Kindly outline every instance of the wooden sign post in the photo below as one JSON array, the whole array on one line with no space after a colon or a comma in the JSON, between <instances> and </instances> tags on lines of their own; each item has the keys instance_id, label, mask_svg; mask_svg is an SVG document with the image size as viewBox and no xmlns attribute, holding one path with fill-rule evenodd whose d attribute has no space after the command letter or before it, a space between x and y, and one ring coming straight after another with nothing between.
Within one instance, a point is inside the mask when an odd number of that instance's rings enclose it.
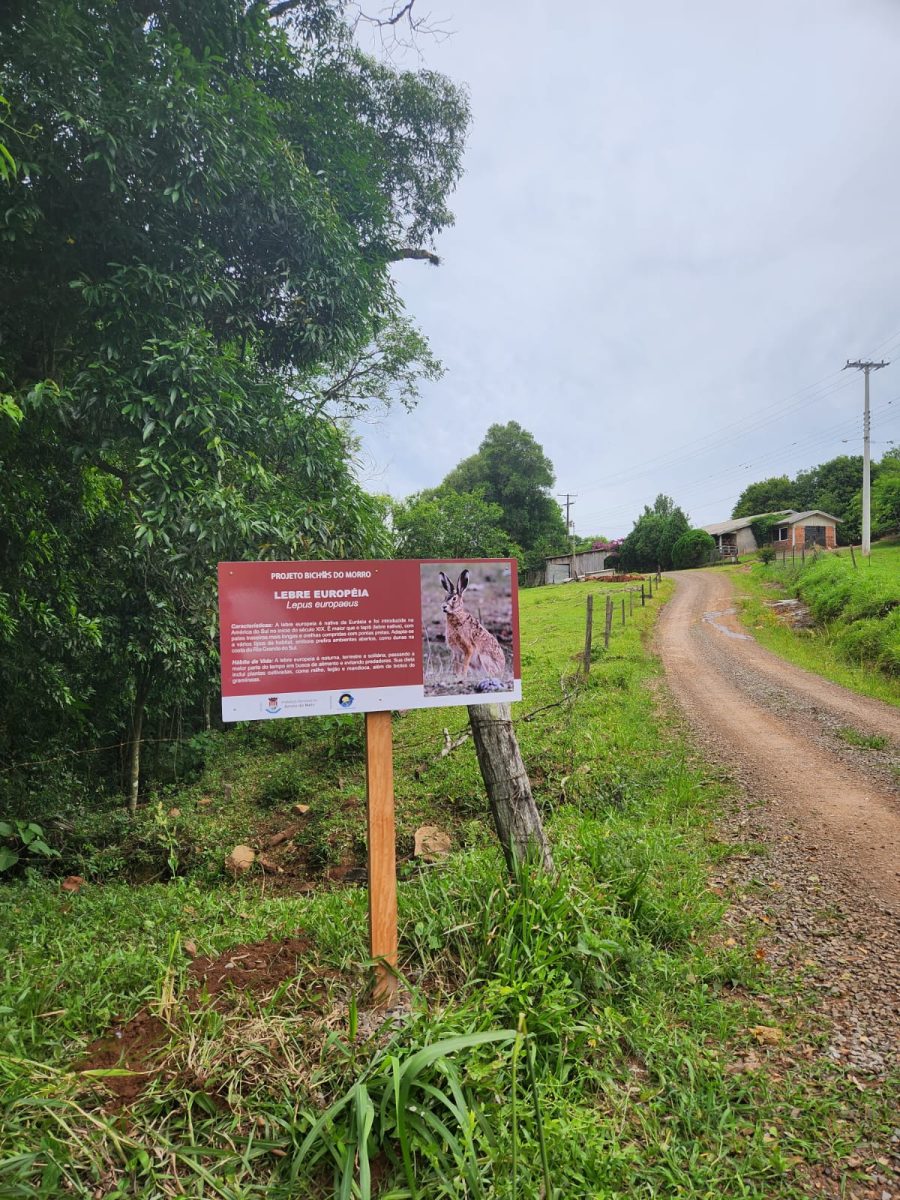
<instances>
[{"instance_id":1,"label":"wooden sign post","mask_svg":"<svg viewBox=\"0 0 900 1200\"><path fill-rule=\"evenodd\" d=\"M381 1006L394 1004L399 989L398 922L391 711L448 706L508 705L521 699L521 662L518 637L517 568L513 559L419 560L346 560L223 562L218 564L223 721L229 722L365 714L366 736L369 920L369 956L375 966L374 1001ZM442 626L444 655L434 652ZM474 603L479 619L465 605Z\"/></svg>"},{"instance_id":2,"label":"wooden sign post","mask_svg":"<svg viewBox=\"0 0 900 1200\"><path fill-rule=\"evenodd\" d=\"M398 940L396 864L392 742L392 718L390 710L366 713L366 747L370 956L376 962L374 997L376 1004L390 1006L397 992Z\"/></svg>"}]
</instances>

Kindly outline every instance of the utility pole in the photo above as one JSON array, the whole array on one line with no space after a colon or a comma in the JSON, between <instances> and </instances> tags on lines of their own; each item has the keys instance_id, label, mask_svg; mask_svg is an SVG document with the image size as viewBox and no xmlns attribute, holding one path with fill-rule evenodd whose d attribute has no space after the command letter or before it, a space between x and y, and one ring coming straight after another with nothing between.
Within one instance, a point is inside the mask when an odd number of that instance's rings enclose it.
<instances>
[{"instance_id":1,"label":"utility pole","mask_svg":"<svg viewBox=\"0 0 900 1200\"><path fill-rule=\"evenodd\" d=\"M574 534L572 528L572 523L570 517L570 511L577 494L556 494L565 500L567 536L569 540L569 550L571 558L570 569L570 577L577 580L577 573Z\"/></svg>"},{"instance_id":2,"label":"utility pole","mask_svg":"<svg viewBox=\"0 0 900 1200\"><path fill-rule=\"evenodd\" d=\"M871 371L884 368L889 365L888 361L877 362L856 360L851 362L849 359L843 369L858 369L864 372L865 387L863 441L862 527L862 554L867 558L870 554L871 530L870 446L870 421L869 376Z\"/></svg>"},{"instance_id":3,"label":"utility pole","mask_svg":"<svg viewBox=\"0 0 900 1200\"><path fill-rule=\"evenodd\" d=\"M572 536L572 522L570 518L570 512L577 494L573 494L566 493L557 495L564 500L566 512L566 522L567 536Z\"/></svg>"}]
</instances>

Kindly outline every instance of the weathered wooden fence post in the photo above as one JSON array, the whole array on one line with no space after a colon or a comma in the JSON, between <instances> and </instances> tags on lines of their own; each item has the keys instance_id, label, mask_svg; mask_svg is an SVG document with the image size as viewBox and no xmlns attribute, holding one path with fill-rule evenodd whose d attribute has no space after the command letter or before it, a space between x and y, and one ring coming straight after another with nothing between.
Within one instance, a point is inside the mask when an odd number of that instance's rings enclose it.
<instances>
[{"instance_id":1,"label":"weathered wooden fence post","mask_svg":"<svg viewBox=\"0 0 900 1200\"><path fill-rule=\"evenodd\" d=\"M851 557L854 569L858 569L857 561L856 561L854 549L853 545L851 543L850 547Z\"/></svg>"},{"instance_id":2,"label":"weathered wooden fence post","mask_svg":"<svg viewBox=\"0 0 900 1200\"><path fill-rule=\"evenodd\" d=\"M485 786L496 831L509 869L513 872L517 864L523 862L531 847L542 868L553 871L552 854L531 789L530 784L512 724L510 706L505 704L469 705L468 712L477 758Z\"/></svg>"},{"instance_id":3,"label":"weathered wooden fence post","mask_svg":"<svg viewBox=\"0 0 900 1200\"><path fill-rule=\"evenodd\" d=\"M645 586L642 580L641 587L641 606L644 607L645 605Z\"/></svg>"},{"instance_id":4,"label":"weathered wooden fence post","mask_svg":"<svg viewBox=\"0 0 900 1200\"><path fill-rule=\"evenodd\" d=\"M634 588L628 588L629 600L629 615L633 615L634 607Z\"/></svg>"},{"instance_id":5,"label":"weathered wooden fence post","mask_svg":"<svg viewBox=\"0 0 900 1200\"><path fill-rule=\"evenodd\" d=\"M647 582L648 590L648 598L652 600L653 596L653 581L652 576L648 576Z\"/></svg>"},{"instance_id":6,"label":"weathered wooden fence post","mask_svg":"<svg viewBox=\"0 0 900 1200\"><path fill-rule=\"evenodd\" d=\"M583 670L585 675L589 674L591 658L592 642L593 597L590 593L586 599L586 613L585 640L583 656Z\"/></svg>"},{"instance_id":7,"label":"weathered wooden fence post","mask_svg":"<svg viewBox=\"0 0 900 1200\"><path fill-rule=\"evenodd\" d=\"M624 627L626 622L625 607L625 599L624 594L621 599L621 622Z\"/></svg>"},{"instance_id":8,"label":"weathered wooden fence post","mask_svg":"<svg viewBox=\"0 0 900 1200\"><path fill-rule=\"evenodd\" d=\"M613 612L613 603L611 595L607 595L606 600L605 626L604 631L604 648L608 649L609 645Z\"/></svg>"}]
</instances>

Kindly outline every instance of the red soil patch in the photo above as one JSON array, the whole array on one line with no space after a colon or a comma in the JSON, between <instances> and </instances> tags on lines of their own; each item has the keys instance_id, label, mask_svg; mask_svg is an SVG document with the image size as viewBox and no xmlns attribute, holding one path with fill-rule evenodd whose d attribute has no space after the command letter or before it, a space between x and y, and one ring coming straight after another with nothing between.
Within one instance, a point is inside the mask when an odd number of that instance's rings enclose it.
<instances>
[{"instance_id":1,"label":"red soil patch","mask_svg":"<svg viewBox=\"0 0 900 1200\"><path fill-rule=\"evenodd\" d=\"M309 956L311 944L308 939L286 937L278 941L267 940L234 946L216 957L200 956L193 961L188 974L199 983L188 994L188 999L192 1000L204 991L212 997L233 989L247 991L261 996L271 992L286 980L297 977L301 960Z\"/></svg>"},{"instance_id":2,"label":"red soil patch","mask_svg":"<svg viewBox=\"0 0 900 1200\"><path fill-rule=\"evenodd\" d=\"M286 937L236 945L217 956L199 956L191 964L187 975L194 982L184 995L188 1005L195 1009L208 995L216 1008L226 1012L232 1005L234 992L248 992L260 998L268 996L285 982L302 976L305 1003L315 1011L327 996L330 981L340 978L340 972L308 965L312 943L304 937ZM171 1028L160 1018L142 1009L129 1020L115 1023L110 1031L89 1045L74 1068L78 1072L129 1071L129 1075L103 1075L99 1077L113 1095L112 1108L122 1108L135 1100L160 1071L158 1059L171 1034Z\"/></svg>"},{"instance_id":3,"label":"red soil patch","mask_svg":"<svg viewBox=\"0 0 900 1200\"><path fill-rule=\"evenodd\" d=\"M103 1082L115 1097L114 1107L124 1106L136 1099L155 1074L152 1058L165 1042L168 1031L164 1021L143 1010L126 1022L114 1025L111 1031L88 1046L83 1059L74 1065L77 1072L117 1070L126 1070L137 1074L122 1076L102 1076Z\"/></svg>"}]
</instances>

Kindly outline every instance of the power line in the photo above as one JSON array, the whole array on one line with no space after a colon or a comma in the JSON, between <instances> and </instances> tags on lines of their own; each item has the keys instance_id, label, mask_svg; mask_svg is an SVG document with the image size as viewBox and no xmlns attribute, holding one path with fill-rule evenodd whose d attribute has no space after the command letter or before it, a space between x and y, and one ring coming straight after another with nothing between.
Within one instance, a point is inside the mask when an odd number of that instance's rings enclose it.
<instances>
[{"instance_id":1,"label":"power line","mask_svg":"<svg viewBox=\"0 0 900 1200\"><path fill-rule=\"evenodd\" d=\"M582 488L584 492L597 490L622 481L629 480L667 468L712 452L733 440L736 433L745 434L758 431L768 425L804 408L812 406L850 386L849 382L843 382L827 390L800 397L791 404L776 403L758 411L749 421L732 422L705 435L701 439L685 443L669 456L670 452L666 452L654 459L646 460L640 469L620 473L606 477L603 483ZM773 408L778 409L767 417L760 415Z\"/></svg>"},{"instance_id":2,"label":"power line","mask_svg":"<svg viewBox=\"0 0 900 1200\"><path fill-rule=\"evenodd\" d=\"M619 473L606 477L603 483L586 486L583 491L596 491L622 480L630 480L712 451L731 438L736 430L745 433L754 432L795 412L834 395L851 385L847 381L838 382L842 371L834 371L814 382L801 388L785 397L755 410L749 420L742 418L729 422L697 438L693 438L651 460L645 460L641 469ZM900 330L886 337L874 350L900 340Z\"/></svg>"},{"instance_id":3,"label":"power line","mask_svg":"<svg viewBox=\"0 0 900 1200\"><path fill-rule=\"evenodd\" d=\"M842 433L856 428L856 418L843 420L831 426L819 429L809 438L797 439L761 456L755 456L752 462L735 465L691 481L678 487L678 500L690 497L695 488L704 488L712 481L735 472L762 468L773 462L789 457L795 459L799 450L806 450L833 442ZM610 518L615 518L632 513L635 506L630 503L616 505L596 513L584 514L588 523L604 522ZM893 398L874 410L875 415L888 412L900 396ZM900 416L900 410L895 409L885 423L890 423ZM719 503L708 499L707 503Z\"/></svg>"}]
</instances>

